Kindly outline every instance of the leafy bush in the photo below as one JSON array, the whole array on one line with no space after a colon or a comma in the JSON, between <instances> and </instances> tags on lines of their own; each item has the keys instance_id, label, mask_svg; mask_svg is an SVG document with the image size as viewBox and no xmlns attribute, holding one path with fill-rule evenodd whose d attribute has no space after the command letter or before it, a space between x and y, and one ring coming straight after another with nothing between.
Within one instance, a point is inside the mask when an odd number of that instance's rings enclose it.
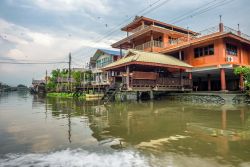
<instances>
[{"instance_id":1,"label":"leafy bush","mask_svg":"<svg viewBox=\"0 0 250 167\"><path fill-rule=\"evenodd\" d=\"M246 67L242 66L244 67L236 67L234 70L234 74L238 75L242 74L245 82L245 86L248 90L248 94L250 95L250 90L249 92L250 86L250 67Z\"/></svg>"}]
</instances>

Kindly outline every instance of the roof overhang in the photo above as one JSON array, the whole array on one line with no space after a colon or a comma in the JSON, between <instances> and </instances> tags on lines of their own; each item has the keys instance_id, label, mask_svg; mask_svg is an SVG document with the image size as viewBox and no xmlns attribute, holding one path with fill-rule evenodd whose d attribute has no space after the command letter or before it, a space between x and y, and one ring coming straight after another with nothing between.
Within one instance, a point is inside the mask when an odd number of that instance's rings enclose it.
<instances>
[{"instance_id":1,"label":"roof overhang","mask_svg":"<svg viewBox=\"0 0 250 167\"><path fill-rule=\"evenodd\" d=\"M117 69L131 65L137 65L152 66L158 67L169 68L181 69L184 70L190 69L193 67L186 67L174 65L169 65L157 63L147 62L140 61L137 61L133 62L129 62L117 65L110 67L102 68L103 72L104 71L114 70L114 72L116 68Z\"/></svg>"},{"instance_id":2,"label":"roof overhang","mask_svg":"<svg viewBox=\"0 0 250 167\"><path fill-rule=\"evenodd\" d=\"M134 50L129 50L126 56L121 59L106 66L102 68L103 71L114 70L114 71L130 65L138 65L160 67L167 68L182 69L186 70L192 68L192 66L180 60L175 58L168 55L161 54L157 53L149 52Z\"/></svg>"},{"instance_id":3,"label":"roof overhang","mask_svg":"<svg viewBox=\"0 0 250 167\"><path fill-rule=\"evenodd\" d=\"M138 17L132 22L120 29L123 31L129 31L129 29L133 29L135 27L139 26L140 22L142 21L147 22L152 24L156 23L164 26L169 27L172 29L180 30L187 33L186 34L190 33L188 34L198 35L198 33L193 31L191 31L187 29L182 28L171 24L169 24L156 20L142 16L140 17Z\"/></svg>"}]
</instances>

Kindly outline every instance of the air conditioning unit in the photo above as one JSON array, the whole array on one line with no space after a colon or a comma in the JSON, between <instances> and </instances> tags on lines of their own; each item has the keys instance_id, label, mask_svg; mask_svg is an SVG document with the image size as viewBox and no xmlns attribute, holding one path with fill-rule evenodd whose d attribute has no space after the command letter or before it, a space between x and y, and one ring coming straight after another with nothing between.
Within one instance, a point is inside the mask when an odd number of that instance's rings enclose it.
<instances>
[{"instance_id":1,"label":"air conditioning unit","mask_svg":"<svg viewBox=\"0 0 250 167\"><path fill-rule=\"evenodd\" d=\"M233 57L231 56L227 56L226 59L227 62L233 62Z\"/></svg>"}]
</instances>

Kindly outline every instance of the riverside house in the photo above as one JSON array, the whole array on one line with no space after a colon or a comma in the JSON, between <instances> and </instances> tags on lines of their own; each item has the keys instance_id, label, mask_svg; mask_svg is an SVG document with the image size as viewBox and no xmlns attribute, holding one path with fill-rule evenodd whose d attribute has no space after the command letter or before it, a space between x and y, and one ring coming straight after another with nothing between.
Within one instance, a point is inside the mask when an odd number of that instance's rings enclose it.
<instances>
[{"instance_id":1,"label":"riverside house","mask_svg":"<svg viewBox=\"0 0 250 167\"><path fill-rule=\"evenodd\" d=\"M110 65L109 64L116 61L122 57L122 52L121 52L118 50L117 50L98 49L97 50L94 55L90 58L90 68L93 74L93 78L92 85L109 85L109 75L115 75L101 70L104 66Z\"/></svg>"},{"instance_id":2,"label":"riverside house","mask_svg":"<svg viewBox=\"0 0 250 167\"><path fill-rule=\"evenodd\" d=\"M240 31L239 26L237 31L224 25L221 21L218 26L210 28L198 33L193 31L155 20L143 16L141 17L136 17L134 21L122 28L121 30L126 32L127 36L116 43L112 44L112 48L125 49L131 49L125 57L103 68L106 71L115 71L119 74L124 74L115 76L118 82L123 82L126 86L126 88L131 90L133 87L140 88L149 87L157 90L159 88L167 90L171 88L176 89L183 90L192 86L193 89L201 91L224 91L228 90L231 91L243 89L243 76L234 76L233 69L238 66L246 66L250 65L250 37ZM124 79L118 79L119 77Z\"/></svg>"}]
</instances>

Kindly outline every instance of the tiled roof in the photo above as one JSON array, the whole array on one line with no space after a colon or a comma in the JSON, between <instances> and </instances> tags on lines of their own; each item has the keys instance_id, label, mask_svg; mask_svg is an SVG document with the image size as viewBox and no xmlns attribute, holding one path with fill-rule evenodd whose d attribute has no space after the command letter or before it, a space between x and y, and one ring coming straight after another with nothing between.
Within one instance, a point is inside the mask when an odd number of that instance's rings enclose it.
<instances>
[{"instance_id":1,"label":"tiled roof","mask_svg":"<svg viewBox=\"0 0 250 167\"><path fill-rule=\"evenodd\" d=\"M126 56L117 61L110 64L104 67L103 70L105 70L115 68L118 66L122 66L128 64L138 64L138 62L147 64L149 63L153 65L166 66L175 66L187 68L191 68L192 66L178 59L168 55L158 53L141 51L137 50L129 50Z\"/></svg>"}]
</instances>

